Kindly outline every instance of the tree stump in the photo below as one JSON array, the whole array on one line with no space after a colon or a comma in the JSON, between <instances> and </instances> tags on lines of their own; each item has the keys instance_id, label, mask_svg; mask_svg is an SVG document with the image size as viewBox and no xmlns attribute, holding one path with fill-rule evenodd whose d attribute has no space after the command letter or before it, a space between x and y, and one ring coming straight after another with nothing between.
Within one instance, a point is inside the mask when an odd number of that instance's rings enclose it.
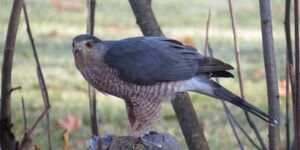
<instances>
[{"instance_id":1,"label":"tree stump","mask_svg":"<svg viewBox=\"0 0 300 150\"><path fill-rule=\"evenodd\" d=\"M107 135L105 136L101 139L103 147L104 150L181 150L180 144L179 143L176 139L176 138L169 134L165 132L158 133L156 132L149 132L151 133L144 135L141 139L140 137L126 136L119 136ZM89 141L89 145L88 150L99 150L99 137L95 136Z\"/></svg>"}]
</instances>

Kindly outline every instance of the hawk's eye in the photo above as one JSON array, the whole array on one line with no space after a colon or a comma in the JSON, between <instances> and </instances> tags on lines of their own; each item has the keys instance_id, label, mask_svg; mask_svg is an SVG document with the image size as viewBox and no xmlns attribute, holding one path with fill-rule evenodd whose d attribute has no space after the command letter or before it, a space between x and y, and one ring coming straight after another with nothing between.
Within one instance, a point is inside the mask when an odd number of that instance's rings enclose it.
<instances>
[{"instance_id":1,"label":"hawk's eye","mask_svg":"<svg viewBox=\"0 0 300 150\"><path fill-rule=\"evenodd\" d=\"M91 48L92 48L93 44L92 42L86 42L85 45L86 47Z\"/></svg>"}]
</instances>

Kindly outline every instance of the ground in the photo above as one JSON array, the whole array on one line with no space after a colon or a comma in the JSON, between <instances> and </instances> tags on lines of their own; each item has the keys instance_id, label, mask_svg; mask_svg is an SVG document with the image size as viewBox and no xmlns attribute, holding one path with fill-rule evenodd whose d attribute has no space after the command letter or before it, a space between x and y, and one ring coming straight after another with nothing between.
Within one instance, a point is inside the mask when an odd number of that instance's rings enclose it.
<instances>
[{"instance_id":1,"label":"ground","mask_svg":"<svg viewBox=\"0 0 300 150\"><path fill-rule=\"evenodd\" d=\"M72 149L82 149L86 146L86 142L90 135L89 113L87 95L87 84L75 67L71 49L71 40L75 36L86 32L86 13L84 0L73 1L69 0L60 2L56 0L41 1L37 0L26 0L32 29L49 92L52 107L50 111L51 115L51 123L54 149L60 149L62 145L61 136L64 130L61 126L72 126L74 130L70 131L70 140ZM236 67L233 45L233 41L227 1L213 0L209 1L189 0L184 1L176 0L153 0L153 8L159 22L166 35L187 42L191 43L201 51L204 46L205 26L209 8L212 14L209 39L216 57ZM267 111L267 98L264 72L258 1L239 0L241 1L233 1L238 33L238 40L241 52L242 71L244 76L246 98L252 103L264 110ZM18 35L14 63L12 82L13 86L22 86L22 90L13 93L12 100L14 131L18 140L23 136L23 120L21 111L21 96L24 96L29 127L42 110L43 106L35 71L36 69L27 35L23 16L22 15ZM237 149L237 143L227 120L220 102L208 97L191 93L193 103L211 149ZM95 36L106 40L123 38L142 35L137 27L128 2L119 0L97 1ZM125 134L130 130L123 101L111 96L106 96L97 92L98 110L101 119L100 128L100 134ZM284 79L285 51L285 44L283 28L284 2L279 0L272 1L275 47L278 65L278 76L280 80ZM184 147L186 147L181 131L171 106L169 103L164 103L162 110L162 119L156 123L156 129L166 131L178 138ZM0 59L2 64L3 50L11 6L11 0L4 0L0 7ZM34 134L34 143L43 149L47 146L45 121ZM247 124L243 113L239 108L229 105L242 125L253 138L254 134ZM239 94L238 79L221 79L222 84ZM267 124L256 117L253 117L263 137L267 142ZM241 135L243 141L248 149L252 149L252 145ZM282 109L284 107L284 98L282 95L280 101ZM284 120L282 116L281 126L284 130ZM69 120L64 118L69 115Z\"/></svg>"}]
</instances>

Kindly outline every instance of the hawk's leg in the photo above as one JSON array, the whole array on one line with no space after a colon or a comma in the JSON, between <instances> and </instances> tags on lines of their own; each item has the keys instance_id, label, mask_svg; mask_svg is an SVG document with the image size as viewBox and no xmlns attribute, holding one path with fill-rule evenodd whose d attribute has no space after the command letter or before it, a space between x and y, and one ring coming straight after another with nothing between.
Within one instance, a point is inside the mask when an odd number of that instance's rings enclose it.
<instances>
[{"instance_id":1,"label":"hawk's leg","mask_svg":"<svg viewBox=\"0 0 300 150\"><path fill-rule=\"evenodd\" d=\"M125 103L128 117L131 129L130 131L130 135L134 135L134 131L138 128L139 124L137 120L136 119L135 114L134 116L133 106L130 100L125 100Z\"/></svg>"},{"instance_id":2,"label":"hawk's leg","mask_svg":"<svg viewBox=\"0 0 300 150\"><path fill-rule=\"evenodd\" d=\"M133 106L130 100L125 100L125 102L128 118L131 126L133 126L135 124L136 118L133 111Z\"/></svg>"},{"instance_id":3,"label":"hawk's leg","mask_svg":"<svg viewBox=\"0 0 300 150\"><path fill-rule=\"evenodd\" d=\"M151 101L147 99L139 97L131 97L131 99L125 101L129 120L131 125L131 130L132 128L131 134L134 136L142 136L146 133L150 131L155 120L159 119L160 107L160 101Z\"/></svg>"}]
</instances>

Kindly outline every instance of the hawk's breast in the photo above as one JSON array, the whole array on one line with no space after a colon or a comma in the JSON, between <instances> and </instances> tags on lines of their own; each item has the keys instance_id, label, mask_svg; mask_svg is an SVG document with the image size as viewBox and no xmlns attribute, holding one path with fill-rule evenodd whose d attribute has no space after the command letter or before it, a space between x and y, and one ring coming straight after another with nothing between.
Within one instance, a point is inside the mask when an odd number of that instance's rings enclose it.
<instances>
[{"instance_id":1,"label":"hawk's breast","mask_svg":"<svg viewBox=\"0 0 300 150\"><path fill-rule=\"evenodd\" d=\"M80 70L83 75L88 82L99 91L102 92L121 98L128 99L130 99L130 97L135 96L142 97L149 100L168 100L172 98L179 90L179 86L180 82L160 82L150 85L142 85L126 82L119 78L118 71L115 69L108 67L91 66L89 67L85 67L81 69Z\"/></svg>"}]
</instances>

